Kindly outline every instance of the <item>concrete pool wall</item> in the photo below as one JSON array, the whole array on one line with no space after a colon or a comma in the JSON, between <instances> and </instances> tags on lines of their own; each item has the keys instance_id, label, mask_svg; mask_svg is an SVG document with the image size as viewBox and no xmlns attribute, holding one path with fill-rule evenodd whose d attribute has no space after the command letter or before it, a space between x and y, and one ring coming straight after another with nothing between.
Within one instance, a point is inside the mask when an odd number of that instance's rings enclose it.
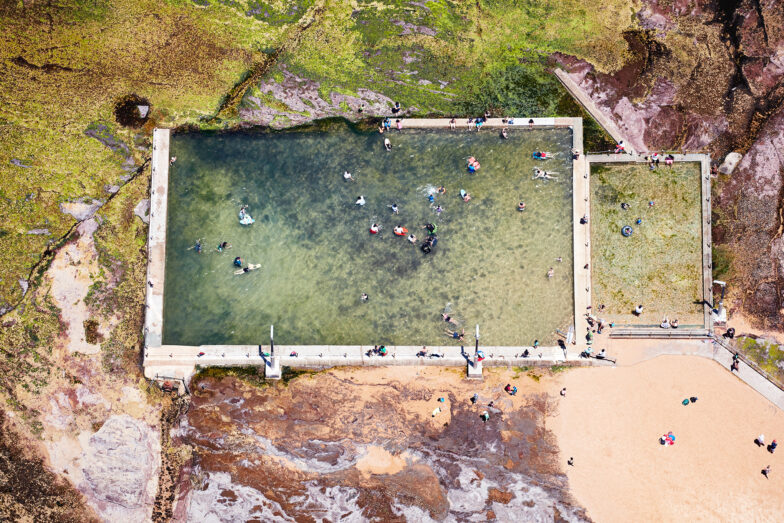
<instances>
[{"instance_id":1,"label":"concrete pool wall","mask_svg":"<svg viewBox=\"0 0 784 523\"><path fill-rule=\"evenodd\" d=\"M274 359L269 357L270 345L209 345L189 346L163 345L163 303L168 192L170 129L155 129L153 136L150 225L148 243L148 269L146 303L144 360L145 377L152 379L174 379L186 382L199 366L263 365L267 371L279 372L280 365L304 367L324 367L340 365L425 365L464 366L474 353L474 340L467 340L464 348L452 346L427 347L428 356L418 356L423 346L387 346L389 353L386 357L365 355L374 347L364 346L275 346ZM568 335L568 350L557 347L481 347L487 357L482 364L491 366L528 365L551 365L568 362L572 364L607 363L596 360L582 360L578 357L585 343L573 334L584 332L587 325L585 313L590 302L590 267L584 268L590 259L590 230L578 221L589 210L589 196L588 163L581 153L573 165L574 324ZM491 118L483 126L498 129L502 127L572 128L572 148L583 153L582 118L515 118L511 126L498 118ZM402 119L403 129L449 129L450 119ZM457 121L458 129L468 125L464 117ZM522 355L527 348L529 352L527 358Z\"/></svg>"}]
</instances>

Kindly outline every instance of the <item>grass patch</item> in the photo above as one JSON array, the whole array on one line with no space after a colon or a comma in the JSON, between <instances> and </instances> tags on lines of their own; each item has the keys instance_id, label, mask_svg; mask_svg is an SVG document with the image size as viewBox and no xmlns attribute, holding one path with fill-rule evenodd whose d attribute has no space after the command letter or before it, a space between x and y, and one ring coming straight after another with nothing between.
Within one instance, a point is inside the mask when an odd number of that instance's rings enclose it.
<instances>
[{"instance_id":1,"label":"grass patch","mask_svg":"<svg viewBox=\"0 0 784 523\"><path fill-rule=\"evenodd\" d=\"M772 341L747 337L740 337L737 341L739 349L766 372L775 378L781 383L784 383L784 351L783 347Z\"/></svg>"},{"instance_id":2,"label":"grass patch","mask_svg":"<svg viewBox=\"0 0 784 523\"><path fill-rule=\"evenodd\" d=\"M197 386L202 379L211 378L217 380L221 380L227 377L233 377L255 387L265 387L270 386L279 381L287 385L293 380L303 376L312 376L322 371L295 368L287 366L281 367L281 380L266 380L263 367L259 366L237 366L235 367L206 367L208 368L197 367L197 371L191 381L192 387Z\"/></svg>"}]
</instances>

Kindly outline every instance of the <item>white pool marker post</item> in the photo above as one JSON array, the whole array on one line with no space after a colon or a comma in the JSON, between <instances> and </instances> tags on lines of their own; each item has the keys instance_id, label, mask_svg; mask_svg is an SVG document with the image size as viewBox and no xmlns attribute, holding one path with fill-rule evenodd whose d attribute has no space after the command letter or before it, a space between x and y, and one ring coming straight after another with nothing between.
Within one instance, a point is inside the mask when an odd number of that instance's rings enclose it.
<instances>
[{"instance_id":1,"label":"white pool marker post","mask_svg":"<svg viewBox=\"0 0 784 523\"><path fill-rule=\"evenodd\" d=\"M265 378L273 380L281 379L281 374L280 357L275 356L274 347L274 326L270 325L270 355L269 359L264 358L266 362L265 367Z\"/></svg>"},{"instance_id":2,"label":"white pool marker post","mask_svg":"<svg viewBox=\"0 0 784 523\"><path fill-rule=\"evenodd\" d=\"M479 326L477 323L475 334L475 351L472 359L467 364L467 379L483 380L482 367L482 362L479 358L479 340L480 336L479 331Z\"/></svg>"}]
</instances>

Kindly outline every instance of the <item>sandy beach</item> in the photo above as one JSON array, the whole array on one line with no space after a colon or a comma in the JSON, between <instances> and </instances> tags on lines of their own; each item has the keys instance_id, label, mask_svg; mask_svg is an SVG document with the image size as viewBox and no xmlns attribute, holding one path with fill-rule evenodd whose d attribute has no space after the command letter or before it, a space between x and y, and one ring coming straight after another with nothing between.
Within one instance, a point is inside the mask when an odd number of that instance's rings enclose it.
<instances>
[{"instance_id":1,"label":"sandy beach","mask_svg":"<svg viewBox=\"0 0 784 523\"><path fill-rule=\"evenodd\" d=\"M564 373L559 380L568 389L556 415L548 419L547 427L556 434L571 493L595 521L781 521L784 517L784 449L771 454L753 442L763 432L767 444L775 438L784 443L784 413L714 361L694 356L661 356L629 366L573 369ZM675 446L660 446L659 437L671 430L676 437ZM684 407L681 400L691 396L699 397L697 402ZM767 480L760 472L767 465L771 466L771 476ZM574 467L566 464L568 457L574 457Z\"/></svg>"}]
</instances>

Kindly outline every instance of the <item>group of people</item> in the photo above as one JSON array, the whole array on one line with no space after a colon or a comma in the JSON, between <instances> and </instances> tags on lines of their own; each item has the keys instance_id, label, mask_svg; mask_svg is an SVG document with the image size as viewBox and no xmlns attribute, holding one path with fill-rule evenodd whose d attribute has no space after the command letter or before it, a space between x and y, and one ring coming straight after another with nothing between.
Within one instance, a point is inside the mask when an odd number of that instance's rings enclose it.
<instances>
[{"instance_id":1,"label":"group of people","mask_svg":"<svg viewBox=\"0 0 784 523\"><path fill-rule=\"evenodd\" d=\"M656 169L660 163L661 155L657 152L655 152L650 155L643 158L648 162L649 169L652 170ZM665 165L671 168L674 162L674 157L672 154L668 154L665 158Z\"/></svg>"}]
</instances>

